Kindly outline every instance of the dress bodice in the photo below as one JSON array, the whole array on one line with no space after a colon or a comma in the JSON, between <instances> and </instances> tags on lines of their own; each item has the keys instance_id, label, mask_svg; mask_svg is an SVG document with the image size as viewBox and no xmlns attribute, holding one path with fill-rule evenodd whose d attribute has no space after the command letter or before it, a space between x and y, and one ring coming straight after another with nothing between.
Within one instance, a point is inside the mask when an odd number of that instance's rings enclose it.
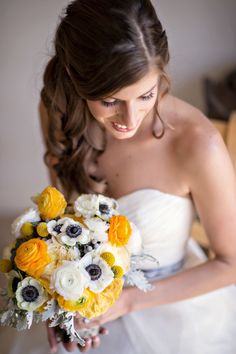
<instances>
[{"instance_id":1,"label":"dress bodice","mask_svg":"<svg viewBox=\"0 0 236 354\"><path fill-rule=\"evenodd\" d=\"M191 198L178 196L162 192L158 190L147 188L138 190L123 196L118 199L120 213L127 216L138 228L141 234L143 246L145 252L152 255L157 258L161 267L170 265L179 261L183 258L186 252L187 242L190 235L193 219L197 215ZM154 265L146 263L145 268L150 268Z\"/></svg>"}]
</instances>

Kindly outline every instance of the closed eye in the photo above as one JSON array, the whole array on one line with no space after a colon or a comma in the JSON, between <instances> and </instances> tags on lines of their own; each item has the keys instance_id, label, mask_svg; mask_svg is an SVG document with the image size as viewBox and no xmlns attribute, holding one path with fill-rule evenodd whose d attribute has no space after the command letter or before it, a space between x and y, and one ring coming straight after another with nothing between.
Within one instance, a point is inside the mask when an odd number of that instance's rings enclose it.
<instances>
[{"instance_id":1,"label":"closed eye","mask_svg":"<svg viewBox=\"0 0 236 354\"><path fill-rule=\"evenodd\" d=\"M102 100L101 103L103 106L107 107L111 107L116 105L120 103L122 101L118 100L115 100L111 102L106 101ZM151 92L147 95L141 96L139 99L143 101L147 101L152 99L153 98L155 94L153 90L152 92Z\"/></svg>"},{"instance_id":2,"label":"closed eye","mask_svg":"<svg viewBox=\"0 0 236 354\"><path fill-rule=\"evenodd\" d=\"M149 100L153 98L154 97L154 93L153 90L150 94L143 96L141 96L141 99L145 101L145 100Z\"/></svg>"}]
</instances>

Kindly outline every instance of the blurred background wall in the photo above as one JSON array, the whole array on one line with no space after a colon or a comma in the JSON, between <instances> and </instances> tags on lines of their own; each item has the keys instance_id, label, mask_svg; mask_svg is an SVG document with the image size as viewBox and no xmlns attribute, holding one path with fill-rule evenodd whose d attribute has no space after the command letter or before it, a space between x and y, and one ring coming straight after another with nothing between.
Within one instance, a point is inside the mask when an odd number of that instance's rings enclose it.
<instances>
[{"instance_id":1,"label":"blurred background wall","mask_svg":"<svg viewBox=\"0 0 236 354\"><path fill-rule=\"evenodd\" d=\"M24 209L30 205L30 197L43 189L48 183L47 172L42 159L44 150L40 133L38 114L39 93L41 86L43 69L50 56L51 50L51 42L61 9L68 4L68 0L0 0L0 117L1 121L0 136L0 202L1 244L6 243L11 220ZM235 19L236 9L236 0L178 0L174 1L162 0L153 0L162 23L168 33L171 57L171 62L168 70L172 78L173 89L172 93L205 111L202 87L202 80L207 75L217 80L234 67L236 60L236 23Z\"/></svg>"}]
</instances>

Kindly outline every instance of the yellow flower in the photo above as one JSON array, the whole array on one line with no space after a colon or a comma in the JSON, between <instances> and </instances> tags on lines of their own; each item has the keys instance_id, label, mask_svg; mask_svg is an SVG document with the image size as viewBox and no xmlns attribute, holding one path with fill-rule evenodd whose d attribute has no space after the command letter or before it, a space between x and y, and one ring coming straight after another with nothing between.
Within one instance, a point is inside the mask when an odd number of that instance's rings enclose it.
<instances>
[{"instance_id":1,"label":"yellow flower","mask_svg":"<svg viewBox=\"0 0 236 354\"><path fill-rule=\"evenodd\" d=\"M125 216L117 215L119 216L113 216L110 220L110 227L109 229L108 238L111 244L116 246L118 247L125 246L128 242L131 235L132 231L130 224L127 217Z\"/></svg>"},{"instance_id":2,"label":"yellow flower","mask_svg":"<svg viewBox=\"0 0 236 354\"><path fill-rule=\"evenodd\" d=\"M89 299L92 295L92 293L89 289L85 289L81 297L77 300L65 300L61 295L57 296L57 300L60 307L66 311L70 311L73 312L77 311L78 312L83 309L87 307L89 300Z\"/></svg>"},{"instance_id":3,"label":"yellow flower","mask_svg":"<svg viewBox=\"0 0 236 354\"><path fill-rule=\"evenodd\" d=\"M90 296L86 305L82 308L77 310L81 316L85 317L89 319L99 316L103 314L113 305L120 295L123 285L123 280L119 278L115 278L109 286L104 289L101 293L96 293L96 294L90 291Z\"/></svg>"},{"instance_id":4,"label":"yellow flower","mask_svg":"<svg viewBox=\"0 0 236 354\"><path fill-rule=\"evenodd\" d=\"M1 259L0 262L0 271L3 273L7 273L11 271L12 269L12 264L10 260L6 259Z\"/></svg>"},{"instance_id":5,"label":"yellow flower","mask_svg":"<svg viewBox=\"0 0 236 354\"><path fill-rule=\"evenodd\" d=\"M26 222L28 223L24 223L21 228L20 231L22 236L27 237L32 235L34 230L34 228L32 224L33 223Z\"/></svg>"},{"instance_id":6,"label":"yellow flower","mask_svg":"<svg viewBox=\"0 0 236 354\"><path fill-rule=\"evenodd\" d=\"M46 243L42 240L36 239L32 239L25 242L20 245L16 252L16 255L14 260L16 264L19 269L36 278L40 277L43 272L46 265L50 263L51 260L47 252L48 248Z\"/></svg>"},{"instance_id":7,"label":"yellow flower","mask_svg":"<svg viewBox=\"0 0 236 354\"><path fill-rule=\"evenodd\" d=\"M113 254L110 252L104 252L99 256L102 258L106 261L108 265L112 267L113 266L115 262L115 258Z\"/></svg>"},{"instance_id":8,"label":"yellow flower","mask_svg":"<svg viewBox=\"0 0 236 354\"><path fill-rule=\"evenodd\" d=\"M115 279L116 278L122 278L123 274L124 276L124 272L122 268L123 267L121 267L117 265L114 266L110 269L113 271Z\"/></svg>"},{"instance_id":9,"label":"yellow flower","mask_svg":"<svg viewBox=\"0 0 236 354\"><path fill-rule=\"evenodd\" d=\"M45 222L40 222L37 226L36 230L37 230L38 235L42 237L47 237L49 233L48 232L47 227L47 223Z\"/></svg>"},{"instance_id":10,"label":"yellow flower","mask_svg":"<svg viewBox=\"0 0 236 354\"><path fill-rule=\"evenodd\" d=\"M52 288L51 290L50 283L50 281L46 279L43 278L39 278L37 279L41 285L45 288L48 294L48 296L49 294L51 298L55 298L56 297L54 292Z\"/></svg>"},{"instance_id":11,"label":"yellow flower","mask_svg":"<svg viewBox=\"0 0 236 354\"><path fill-rule=\"evenodd\" d=\"M37 199L37 202L40 215L44 220L49 219L53 219L63 214L67 205L66 201L62 193L57 190L56 188L49 186L48 187L44 189Z\"/></svg>"}]
</instances>

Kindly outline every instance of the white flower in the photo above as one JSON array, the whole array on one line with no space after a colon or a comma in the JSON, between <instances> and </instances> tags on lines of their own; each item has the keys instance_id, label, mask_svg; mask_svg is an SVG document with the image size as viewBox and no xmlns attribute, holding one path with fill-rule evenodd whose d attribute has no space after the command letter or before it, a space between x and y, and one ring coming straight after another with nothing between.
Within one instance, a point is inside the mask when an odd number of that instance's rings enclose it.
<instances>
[{"instance_id":1,"label":"white flower","mask_svg":"<svg viewBox=\"0 0 236 354\"><path fill-rule=\"evenodd\" d=\"M46 241L46 242L48 246L48 253L51 259L51 261L45 268L41 276L43 278L50 280L51 278L52 273L58 268L58 266L62 265L65 260L70 261L80 260L80 252L78 248L76 247L70 247L68 248L63 245L59 243L55 237L52 237L52 239Z\"/></svg>"},{"instance_id":2,"label":"white flower","mask_svg":"<svg viewBox=\"0 0 236 354\"><path fill-rule=\"evenodd\" d=\"M100 255L105 252L109 252L113 254L115 258L115 263L114 265L120 266L124 271L124 273L128 272L130 268L130 254L127 248L125 247L116 247L110 244L112 243L108 242L104 244L103 244L97 248L96 252Z\"/></svg>"},{"instance_id":3,"label":"white flower","mask_svg":"<svg viewBox=\"0 0 236 354\"><path fill-rule=\"evenodd\" d=\"M60 224L55 220L50 220L47 224L47 229L49 234L53 236L57 236L60 232Z\"/></svg>"},{"instance_id":4,"label":"white flower","mask_svg":"<svg viewBox=\"0 0 236 354\"><path fill-rule=\"evenodd\" d=\"M14 297L17 287L18 283L22 280L23 280L23 278L21 274L14 270L11 270L7 275L8 280L7 287L7 292L9 297Z\"/></svg>"},{"instance_id":5,"label":"white flower","mask_svg":"<svg viewBox=\"0 0 236 354\"><path fill-rule=\"evenodd\" d=\"M132 229L132 233L130 237L127 245L126 246L126 247L131 254L137 255L141 253L142 249L142 240L141 235L139 230L134 223L130 222L131 227Z\"/></svg>"},{"instance_id":6,"label":"white flower","mask_svg":"<svg viewBox=\"0 0 236 354\"><path fill-rule=\"evenodd\" d=\"M70 218L66 217L60 219L56 221L54 220L50 221L47 225L48 231L51 235L55 236L60 243L65 244L69 246L74 246L77 244L75 243L85 244L89 242L90 240L89 234L89 230L85 228L84 227L80 222L75 221Z\"/></svg>"},{"instance_id":7,"label":"white flower","mask_svg":"<svg viewBox=\"0 0 236 354\"><path fill-rule=\"evenodd\" d=\"M114 274L111 269L107 262L102 259L97 253L96 251L92 251L88 253L79 261L80 265L87 274L89 277L89 282L87 285L88 288L95 293L98 293L102 291L112 282L114 278Z\"/></svg>"},{"instance_id":8,"label":"white flower","mask_svg":"<svg viewBox=\"0 0 236 354\"><path fill-rule=\"evenodd\" d=\"M106 242L108 241L108 237L107 230L108 230L110 226L109 223L106 222L97 217L92 217L94 218L86 219L84 220L84 224L89 228L90 232L90 236L91 240L94 240L102 242Z\"/></svg>"},{"instance_id":9,"label":"white flower","mask_svg":"<svg viewBox=\"0 0 236 354\"><path fill-rule=\"evenodd\" d=\"M55 290L59 295L63 296L65 300L76 300L82 296L84 289L87 285L89 278L87 274L80 268L79 262L75 261L67 261L55 271L52 276L51 283L51 288Z\"/></svg>"},{"instance_id":10,"label":"white flower","mask_svg":"<svg viewBox=\"0 0 236 354\"><path fill-rule=\"evenodd\" d=\"M31 277L27 277L17 284L18 285L16 293L17 304L19 308L25 310L29 311L33 311L40 307L48 299L46 290L43 287L39 282Z\"/></svg>"},{"instance_id":11,"label":"white flower","mask_svg":"<svg viewBox=\"0 0 236 354\"><path fill-rule=\"evenodd\" d=\"M113 215L117 215L118 203L114 199L106 197L100 194L97 195L93 194L83 194L77 198L74 203L74 208L76 216L82 216L86 218L94 217L95 215L98 216L104 220L108 221Z\"/></svg>"},{"instance_id":12,"label":"white flower","mask_svg":"<svg viewBox=\"0 0 236 354\"><path fill-rule=\"evenodd\" d=\"M29 223L38 222L41 220L39 213L38 208L34 207L36 208L30 208L26 209L24 213L15 219L13 223L12 224L11 231L12 229L12 234L13 234L17 237L21 236L20 235L20 230L23 224L29 222Z\"/></svg>"}]
</instances>

